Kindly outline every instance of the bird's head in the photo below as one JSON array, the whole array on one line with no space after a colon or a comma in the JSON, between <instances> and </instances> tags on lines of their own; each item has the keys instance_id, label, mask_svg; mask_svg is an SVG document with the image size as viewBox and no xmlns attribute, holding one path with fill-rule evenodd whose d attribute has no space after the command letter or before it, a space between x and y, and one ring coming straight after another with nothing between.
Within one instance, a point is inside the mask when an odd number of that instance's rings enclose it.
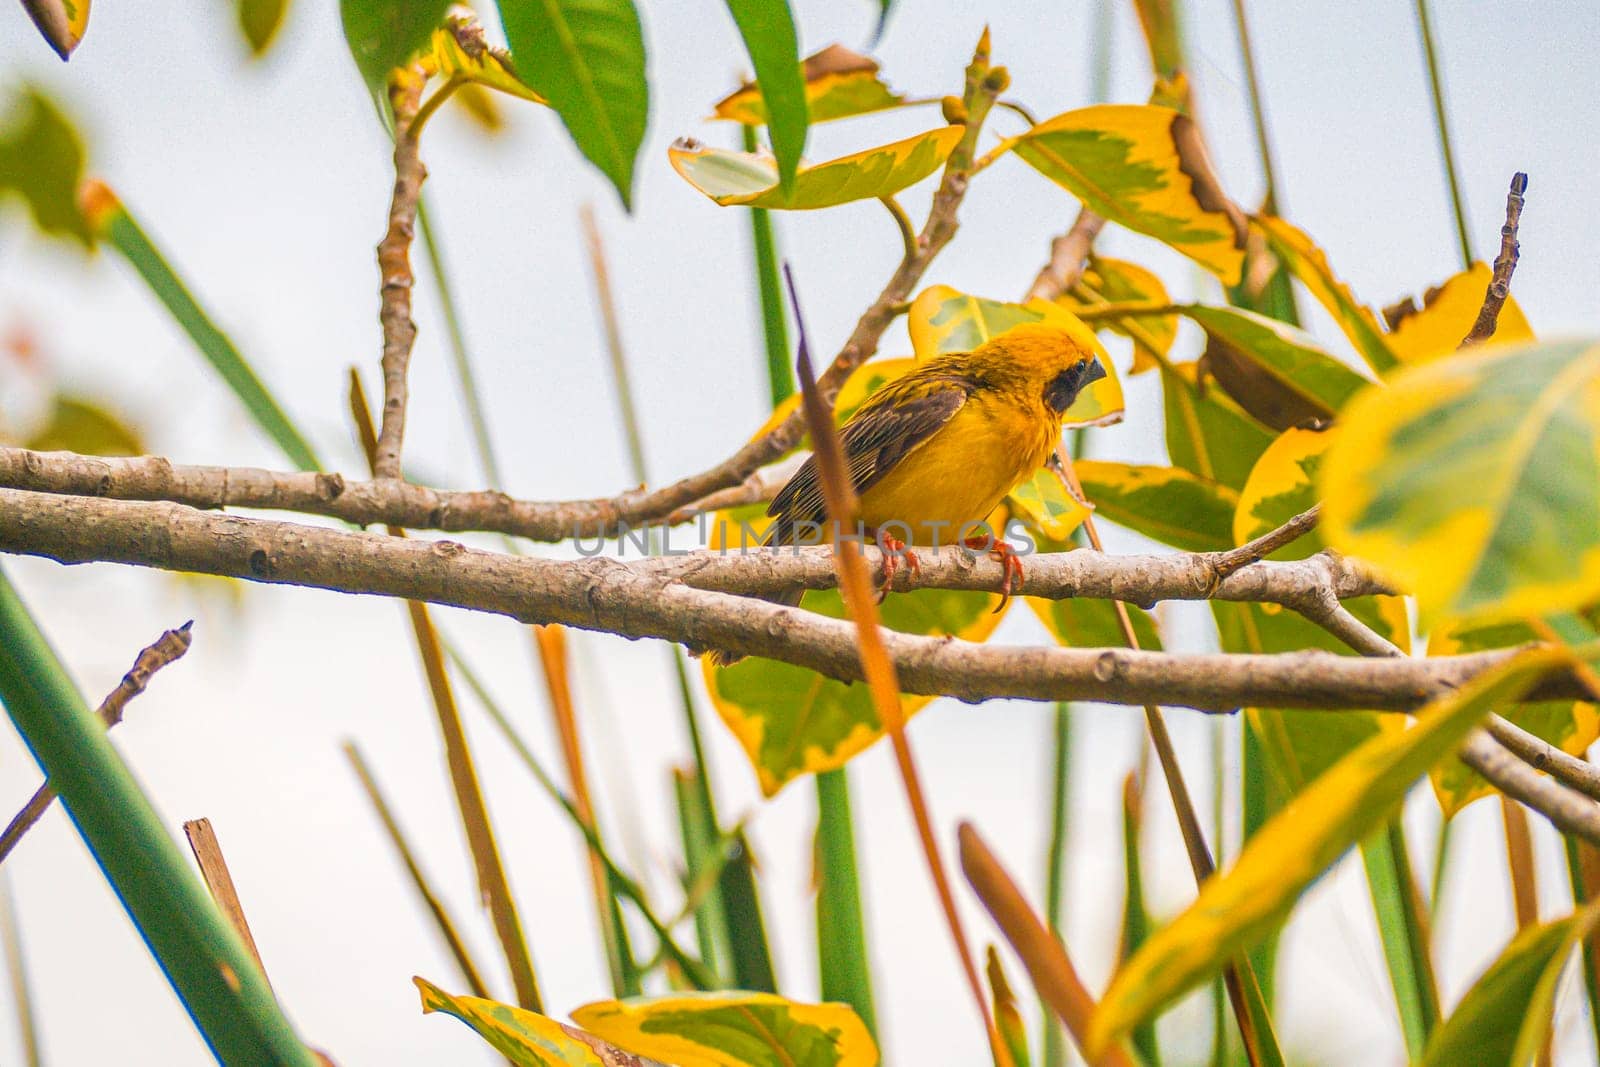
<instances>
[{"instance_id":1,"label":"bird's head","mask_svg":"<svg viewBox=\"0 0 1600 1067\"><path fill-rule=\"evenodd\" d=\"M974 353L985 365L985 371L1003 379L1012 388L1041 397L1046 405L1058 415L1064 414L1084 388L1107 375L1104 349L1090 329L1080 321L1062 320L1019 324L994 337Z\"/></svg>"}]
</instances>

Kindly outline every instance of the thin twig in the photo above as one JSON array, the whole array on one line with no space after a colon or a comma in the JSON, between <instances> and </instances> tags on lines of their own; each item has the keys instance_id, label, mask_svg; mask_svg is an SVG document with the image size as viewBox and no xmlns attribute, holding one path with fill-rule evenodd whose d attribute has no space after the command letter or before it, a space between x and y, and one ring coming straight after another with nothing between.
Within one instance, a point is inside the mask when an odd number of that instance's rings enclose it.
<instances>
[{"instance_id":1,"label":"thin twig","mask_svg":"<svg viewBox=\"0 0 1600 1067\"><path fill-rule=\"evenodd\" d=\"M1242 64L1245 72L1254 129L1266 187L1261 212L1271 215L1278 215L1277 184L1272 151L1264 114L1263 100L1244 0L1232 0L1240 45Z\"/></svg>"},{"instance_id":2,"label":"thin twig","mask_svg":"<svg viewBox=\"0 0 1600 1067\"><path fill-rule=\"evenodd\" d=\"M383 331L382 369L384 384L384 400L373 472L378 479L401 478L401 458L408 402L407 373L417 330L411 316L411 299L414 280L409 257L421 188L426 172L419 155L416 125L424 79L419 72L404 68L393 73L389 85L389 97L394 119L394 182L386 232L377 249L381 296L380 321Z\"/></svg>"},{"instance_id":3,"label":"thin twig","mask_svg":"<svg viewBox=\"0 0 1600 1067\"><path fill-rule=\"evenodd\" d=\"M97 715L108 730L120 723L128 702L145 690L151 676L157 671L182 657L191 645L192 620L173 630L166 631L152 644L141 651L130 669L97 709ZM0 862L4 861L22 837L42 816L57 795L47 780L36 792L0 834Z\"/></svg>"},{"instance_id":4,"label":"thin twig","mask_svg":"<svg viewBox=\"0 0 1600 1067\"><path fill-rule=\"evenodd\" d=\"M1558 781L1596 800L1600 800L1600 769L1586 760L1571 755L1498 715L1491 715L1485 725L1486 731L1498 742L1535 769L1547 772Z\"/></svg>"},{"instance_id":5,"label":"thin twig","mask_svg":"<svg viewBox=\"0 0 1600 1067\"><path fill-rule=\"evenodd\" d=\"M438 895L432 889L369 768L353 741L345 741L342 749L361 783L395 850L405 867L413 885L444 941L468 988L476 996L488 999L491 995L456 926Z\"/></svg>"},{"instance_id":6,"label":"thin twig","mask_svg":"<svg viewBox=\"0 0 1600 1067\"><path fill-rule=\"evenodd\" d=\"M1290 544L1311 532L1319 521L1321 503L1295 516L1277 528L1234 549L1218 553L1214 566L1219 582L1245 566L1263 560L1272 553Z\"/></svg>"},{"instance_id":7,"label":"thin twig","mask_svg":"<svg viewBox=\"0 0 1600 1067\"><path fill-rule=\"evenodd\" d=\"M1507 199L1505 219L1501 232L1500 252L1494 263L1491 280L1487 288L1483 303L1472 328L1462 342L1460 348L1479 344L1493 336L1501 310L1510 293L1510 284L1519 256L1518 228L1528 182L1527 174L1518 171L1512 178Z\"/></svg>"},{"instance_id":8,"label":"thin twig","mask_svg":"<svg viewBox=\"0 0 1600 1067\"><path fill-rule=\"evenodd\" d=\"M266 971L253 935L250 929L224 856L209 818L184 821L184 830L194 856L206 885L218 907L239 936L265 979Z\"/></svg>"}]
</instances>

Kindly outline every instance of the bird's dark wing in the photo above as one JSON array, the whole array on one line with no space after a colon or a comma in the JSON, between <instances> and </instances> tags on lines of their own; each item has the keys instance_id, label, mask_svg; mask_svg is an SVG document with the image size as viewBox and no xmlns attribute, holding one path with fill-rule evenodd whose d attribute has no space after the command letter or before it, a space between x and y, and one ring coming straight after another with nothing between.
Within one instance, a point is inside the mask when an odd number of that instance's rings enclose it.
<instances>
[{"instance_id":1,"label":"bird's dark wing","mask_svg":"<svg viewBox=\"0 0 1600 1067\"><path fill-rule=\"evenodd\" d=\"M902 378L883 387L855 412L840 431L840 442L852 484L859 495L875 485L913 449L943 427L966 402L972 383L955 378L932 383ZM810 456L779 491L768 508L768 515L776 518L765 543L780 544L792 541L799 523L822 523L827 516L816 459Z\"/></svg>"}]
</instances>

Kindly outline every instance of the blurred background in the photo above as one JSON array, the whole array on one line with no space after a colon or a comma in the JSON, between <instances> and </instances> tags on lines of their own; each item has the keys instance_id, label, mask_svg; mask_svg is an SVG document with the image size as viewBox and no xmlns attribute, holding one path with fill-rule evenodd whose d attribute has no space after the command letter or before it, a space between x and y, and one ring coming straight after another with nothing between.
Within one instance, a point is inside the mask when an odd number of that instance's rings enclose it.
<instances>
[{"instance_id":1,"label":"blurred background","mask_svg":"<svg viewBox=\"0 0 1600 1067\"><path fill-rule=\"evenodd\" d=\"M494 960L405 613L393 602L8 557L2 561L93 703L162 630L196 617L194 648L136 703L114 739L172 827L201 815L213 820L277 994L304 1036L343 1063L491 1063L496 1057L454 1020L421 1017L412 974L454 987L454 972L338 748L356 737L482 961ZM709 466L743 441L765 417L767 389L745 213L717 208L670 171L665 146L681 135L732 146L736 128L703 120L742 75L743 47L718 0L643 3L653 107L631 216L546 109L506 105L507 130L492 139L448 108L422 141L434 222L456 288L508 491L536 500L604 495L631 480L577 217L592 203L606 242L652 477L662 482ZM0 9L0 85L40 84L79 121L92 171L118 191L334 467L364 471L346 416L346 367L378 384L376 243L383 232L392 175L386 139L344 44L334 3L298 3L265 61L250 61L228 3L97 5L85 42L65 67L12 4ZM1310 232L1361 298L1376 307L1424 290L1460 268L1413 5L1403 1L1279 2L1250 5L1283 214ZM1467 215L1479 256L1492 259L1511 172L1531 175L1515 294L1541 338L1600 327L1593 42L1600 40L1600 8L1588 1L1490 6L1453 0L1433 9ZM17 417L48 385L99 400L138 431L147 450L182 462L283 467L283 462L123 260L40 238L15 205L0 210L0 410ZM58 805L6 864L48 1063L204 1064L206 1050ZM885 1062L981 1064L988 1056L930 887L886 745L850 765ZM668 768L689 759L671 671L661 646L574 633L575 693L603 822L663 902L676 900L677 827ZM1279 972L1279 1037L1300 1063L1400 1063L1405 1056L1359 863L1347 859L1303 900L1285 937ZM1048 826L1050 708L1042 704L937 702L910 730L944 839L971 818L1037 898ZM1096 4L901 0L876 51L892 87L921 97L954 91L985 22L1017 98L1043 117L1090 102ZM464 714L550 1010L610 996L580 840L469 704ZM1092 989L1111 972L1121 908L1120 784L1144 740L1139 709L1085 706L1075 717L1065 939ZM814 792L804 781L763 803L745 756L701 701L722 814L748 817L784 993L816 997L811 875ZM1064 191L1009 157L980 176L962 209L962 231L925 280L1007 300L1022 293L1078 207ZM900 257L899 234L875 203L775 217L782 252L796 270L815 351L833 353ZM1442 996L1450 1006L1513 931L1498 812L1482 803L1463 813L1439 917ZM419 268L407 464L414 477L457 489L482 486L431 277ZM1226 187L1249 207L1262 191L1231 5L1200 0L1183 5L1197 109ZM552 766L560 763L525 627L443 609L437 615ZM1146 881L1156 916L1170 916L1194 891L1169 805L1158 782L1148 791ZM1092 435L1093 455L1160 463L1157 382L1130 380L1127 421ZM877 4L796 0L802 50L869 44ZM1170 717L1196 795L1210 796L1214 745L1236 775L1237 723L1178 711ZM813 127L808 155L827 159L938 124L930 108ZM1151 74L1131 4L1111 5L1110 100L1143 102ZM1157 243L1113 228L1098 247L1156 268L1176 298L1217 298L1215 282ZM0 813L8 817L39 784L35 766L9 725L0 728ZM1210 1046L1210 1008L1190 1000L1161 1025L1172 1060L1200 1062ZM1562 1062L1594 1061L1571 973L1557 1043ZM1558 838L1534 823L1547 916L1567 900ZM1415 855L1431 859L1438 807L1422 788L1407 808ZM1202 649L1204 608L1168 612L1169 647ZM1047 640L1031 613L1011 612L997 641ZM0 1064L21 1057L14 1013L0 1010ZM1341 353L1341 336L1303 299L1309 330ZM998 939L986 916L963 896L973 939ZM932 180L900 197L915 219L925 210ZM1021 131L1015 115L996 113L988 137ZM1174 355L1193 359L1200 338L1184 333ZM910 352L900 324L881 351ZM1114 534L1113 551L1146 547Z\"/></svg>"}]
</instances>

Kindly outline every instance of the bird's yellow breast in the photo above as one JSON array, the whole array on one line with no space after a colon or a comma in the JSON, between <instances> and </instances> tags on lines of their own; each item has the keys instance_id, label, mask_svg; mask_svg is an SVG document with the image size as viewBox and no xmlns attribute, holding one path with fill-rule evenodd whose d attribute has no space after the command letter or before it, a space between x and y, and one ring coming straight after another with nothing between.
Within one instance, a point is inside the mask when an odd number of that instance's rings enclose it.
<instances>
[{"instance_id":1,"label":"bird's yellow breast","mask_svg":"<svg viewBox=\"0 0 1600 1067\"><path fill-rule=\"evenodd\" d=\"M1060 421L1042 403L993 392L975 392L946 425L904 457L887 475L861 495L861 518L869 533L890 523L890 533L912 544L927 546L952 544L960 535L960 527L986 519L1009 491L1043 465L1059 439ZM908 539L898 523L911 531Z\"/></svg>"}]
</instances>

